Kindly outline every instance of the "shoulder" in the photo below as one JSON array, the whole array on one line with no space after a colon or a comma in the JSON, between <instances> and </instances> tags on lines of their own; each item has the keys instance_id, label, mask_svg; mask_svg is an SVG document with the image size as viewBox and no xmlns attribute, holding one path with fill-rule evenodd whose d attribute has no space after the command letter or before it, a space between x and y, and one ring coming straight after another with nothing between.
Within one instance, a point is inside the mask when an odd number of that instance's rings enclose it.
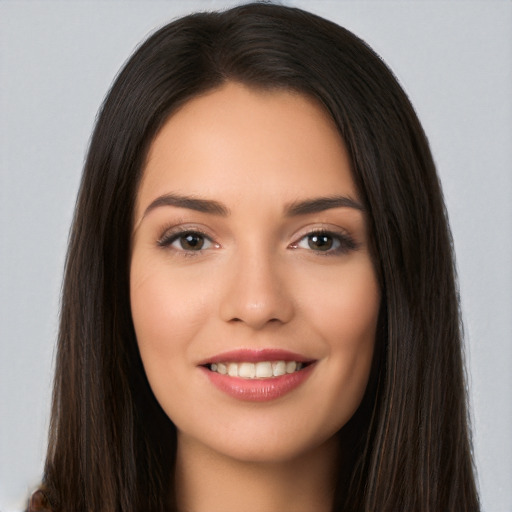
<instances>
[{"instance_id":1,"label":"shoulder","mask_svg":"<svg viewBox=\"0 0 512 512\"><path fill-rule=\"evenodd\" d=\"M27 512L54 512L50 506L49 501L45 493L41 489L37 489L39 490L34 491L30 497Z\"/></svg>"}]
</instances>

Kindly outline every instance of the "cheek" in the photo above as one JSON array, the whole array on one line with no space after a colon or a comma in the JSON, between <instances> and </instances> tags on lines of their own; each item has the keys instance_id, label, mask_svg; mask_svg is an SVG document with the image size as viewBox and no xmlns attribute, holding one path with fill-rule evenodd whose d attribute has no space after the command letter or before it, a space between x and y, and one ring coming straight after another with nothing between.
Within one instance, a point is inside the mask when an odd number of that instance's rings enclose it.
<instances>
[{"instance_id":1,"label":"cheek","mask_svg":"<svg viewBox=\"0 0 512 512\"><path fill-rule=\"evenodd\" d=\"M180 276L169 272L169 268L161 268L154 262L145 264L143 260L135 258L132 262L131 271L130 296L133 321L139 349L148 378L153 388L160 381L168 379L170 374L181 371L178 361L185 361L193 357L189 352L189 343L203 326L201 320L206 317L207 306L204 296L187 283L180 280Z\"/></svg>"},{"instance_id":2,"label":"cheek","mask_svg":"<svg viewBox=\"0 0 512 512\"><path fill-rule=\"evenodd\" d=\"M373 268L369 262L354 266L349 273L345 272L339 278L326 281L329 285L309 296L309 308L313 324L324 341L327 353L322 370L324 391L329 397L324 403L327 409L322 414L329 416L329 406L332 430L336 431L348 421L359 405L364 395L369 378L374 351L377 323L380 307L380 292Z\"/></svg>"},{"instance_id":3,"label":"cheek","mask_svg":"<svg viewBox=\"0 0 512 512\"><path fill-rule=\"evenodd\" d=\"M361 346L369 344L373 346L378 315L380 307L380 291L372 265L369 260L363 260L360 264L354 265L347 271L340 272L339 276L331 276L322 280L323 285L312 289L308 295L308 304L307 309L309 309L316 325L323 330L330 346L333 350L345 348L350 351L356 351Z\"/></svg>"}]
</instances>

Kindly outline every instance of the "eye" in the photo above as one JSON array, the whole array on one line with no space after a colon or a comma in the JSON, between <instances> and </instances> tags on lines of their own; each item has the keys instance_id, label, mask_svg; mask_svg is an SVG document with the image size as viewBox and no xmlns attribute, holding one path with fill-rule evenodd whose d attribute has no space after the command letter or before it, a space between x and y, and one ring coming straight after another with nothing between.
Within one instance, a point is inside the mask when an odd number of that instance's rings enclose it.
<instances>
[{"instance_id":1,"label":"eye","mask_svg":"<svg viewBox=\"0 0 512 512\"><path fill-rule=\"evenodd\" d=\"M183 231L179 232L171 233L165 235L158 241L158 245L165 247L170 247L178 251L197 252L213 247L215 245L210 238L202 233L195 231Z\"/></svg>"},{"instance_id":2,"label":"eye","mask_svg":"<svg viewBox=\"0 0 512 512\"><path fill-rule=\"evenodd\" d=\"M301 238L299 241L292 245L293 248L312 250L318 253L335 254L348 252L357 248L355 241L346 234L334 233L327 231L316 231L308 234Z\"/></svg>"},{"instance_id":3,"label":"eye","mask_svg":"<svg viewBox=\"0 0 512 512\"><path fill-rule=\"evenodd\" d=\"M327 232L314 232L316 233L311 233L303 237L296 245L297 248L308 249L321 252L326 252L338 249L340 247L340 243L339 239L332 234Z\"/></svg>"},{"instance_id":4,"label":"eye","mask_svg":"<svg viewBox=\"0 0 512 512\"><path fill-rule=\"evenodd\" d=\"M304 248L306 244L310 249L324 252L330 250L334 248L338 248L340 244L339 240L335 239L331 234L325 233L316 233L314 234L310 234L305 237L299 242L298 246Z\"/></svg>"}]
</instances>

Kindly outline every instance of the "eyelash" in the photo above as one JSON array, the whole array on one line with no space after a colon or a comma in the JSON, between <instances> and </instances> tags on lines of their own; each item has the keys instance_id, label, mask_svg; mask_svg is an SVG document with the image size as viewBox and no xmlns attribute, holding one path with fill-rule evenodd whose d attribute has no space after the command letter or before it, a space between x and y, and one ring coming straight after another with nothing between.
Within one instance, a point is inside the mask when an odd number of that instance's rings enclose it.
<instances>
[{"instance_id":1,"label":"eyelash","mask_svg":"<svg viewBox=\"0 0 512 512\"><path fill-rule=\"evenodd\" d=\"M208 241L213 245L218 247L208 235L200 230L196 229L181 229L166 231L162 237L157 242L158 246L165 248L171 248L173 243L186 236L196 236ZM185 256L195 256L205 250L207 250L202 248L195 250L185 249L183 248L179 249L175 248L174 250L181 253Z\"/></svg>"},{"instance_id":2,"label":"eyelash","mask_svg":"<svg viewBox=\"0 0 512 512\"><path fill-rule=\"evenodd\" d=\"M292 249L300 249L299 244L304 241L316 236L324 236L329 238L337 247L328 249L324 251L320 250L315 250L308 246L314 254L321 256L332 256L349 253L358 249L359 245L354 239L345 233L338 233L323 229L315 229L305 234L297 241L287 246ZM165 232L163 236L157 240L157 245L164 248L168 248L181 238L188 236L195 236L207 241L216 248L220 247L207 234L197 229L180 229ZM204 248L202 247L196 250L182 248L177 248L173 249L181 253L185 256L195 256L211 247Z\"/></svg>"},{"instance_id":3,"label":"eyelash","mask_svg":"<svg viewBox=\"0 0 512 512\"><path fill-rule=\"evenodd\" d=\"M345 233L330 231L326 229L315 229L305 234L296 242L295 242L289 246L293 249L300 249L299 245L302 241L310 239L316 236L324 236L330 238L332 242L339 244L334 248L329 248L325 251L319 250L315 250L310 247L311 251L317 255L322 257L329 256L333 256L345 254L356 250L360 247L352 237Z\"/></svg>"}]
</instances>

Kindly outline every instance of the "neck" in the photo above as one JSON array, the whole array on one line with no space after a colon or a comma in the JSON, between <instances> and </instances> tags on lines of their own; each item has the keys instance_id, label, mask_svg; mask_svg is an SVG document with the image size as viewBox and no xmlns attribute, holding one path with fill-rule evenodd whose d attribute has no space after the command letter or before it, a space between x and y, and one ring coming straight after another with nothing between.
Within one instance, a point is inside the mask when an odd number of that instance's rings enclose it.
<instances>
[{"instance_id":1,"label":"neck","mask_svg":"<svg viewBox=\"0 0 512 512\"><path fill-rule=\"evenodd\" d=\"M210 450L202 445L178 435L178 448L175 477L176 483L178 511L186 512L231 512L243 510L247 512L282 512L290 509L296 512L326 512L332 510L338 455L337 441L333 438L311 451L300 455L291 460L266 462L252 462L236 460Z\"/></svg>"}]
</instances>

